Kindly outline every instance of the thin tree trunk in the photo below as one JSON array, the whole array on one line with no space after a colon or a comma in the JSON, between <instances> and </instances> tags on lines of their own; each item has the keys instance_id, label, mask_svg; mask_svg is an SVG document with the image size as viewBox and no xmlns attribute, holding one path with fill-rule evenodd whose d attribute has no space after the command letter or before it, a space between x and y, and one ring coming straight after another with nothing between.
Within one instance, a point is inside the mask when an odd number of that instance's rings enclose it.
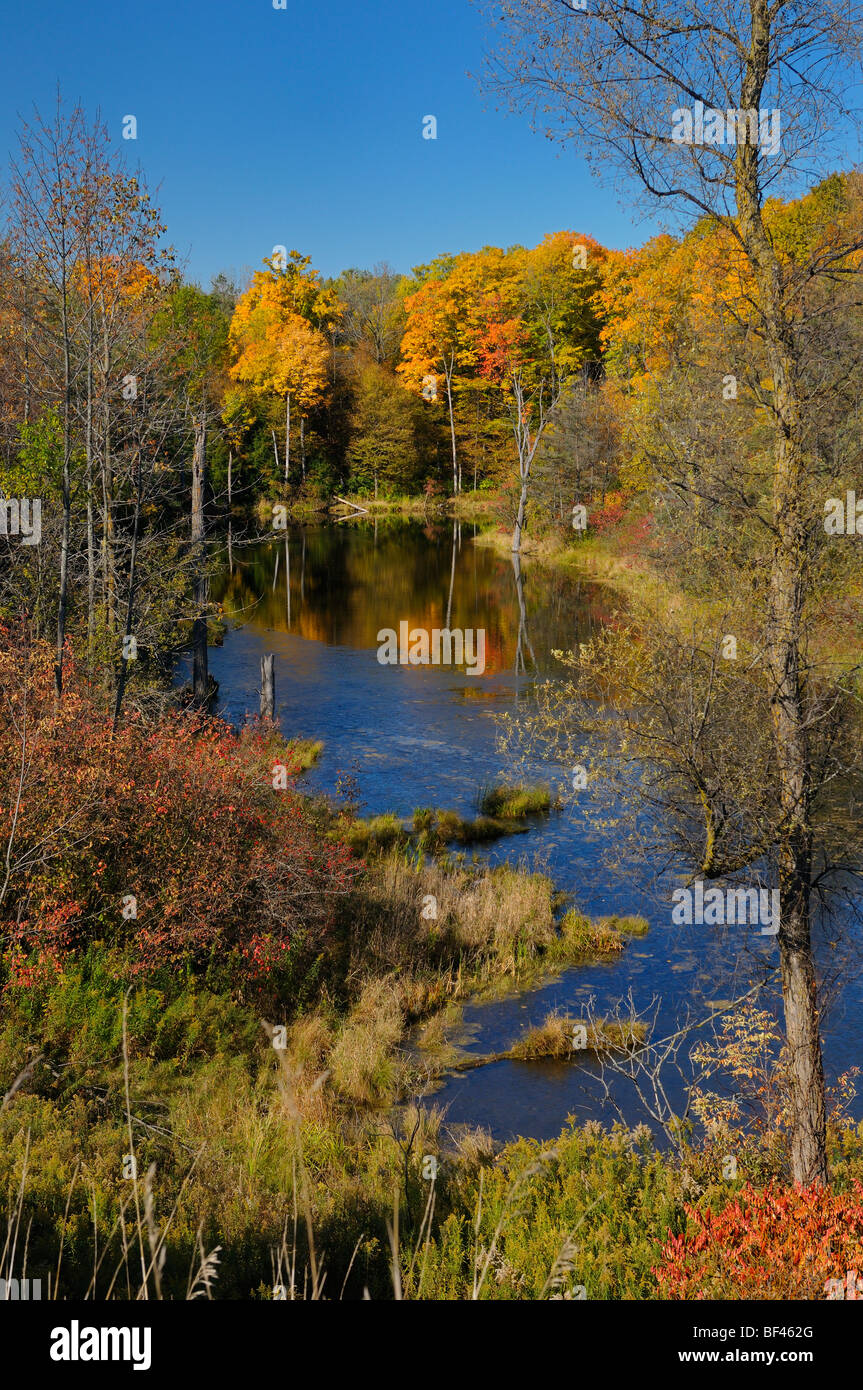
<instances>
[{"instance_id":1,"label":"thin tree trunk","mask_svg":"<svg viewBox=\"0 0 863 1390\"><path fill-rule=\"evenodd\" d=\"M194 422L194 441L192 473L191 533L194 574L194 612L192 641L193 647L193 697L196 704L205 705L209 693L206 613L207 597L204 545L204 497L206 466L206 424L203 416Z\"/></svg>"},{"instance_id":2,"label":"thin tree trunk","mask_svg":"<svg viewBox=\"0 0 863 1390\"><path fill-rule=\"evenodd\" d=\"M519 502L512 540L512 552L516 554L520 553L522 537L524 528L528 490L529 469L527 473L521 473L521 485Z\"/></svg>"},{"instance_id":3,"label":"thin tree trunk","mask_svg":"<svg viewBox=\"0 0 863 1390\"><path fill-rule=\"evenodd\" d=\"M87 553L87 654L88 680L92 682L95 635L96 567L93 489L94 483L93 418L93 361L94 351L92 302L89 309L87 356L87 391L85 433L86 475Z\"/></svg>"},{"instance_id":4,"label":"thin tree trunk","mask_svg":"<svg viewBox=\"0 0 863 1390\"><path fill-rule=\"evenodd\" d=\"M112 499L113 481L112 474L110 381L111 360L106 311L103 294L102 313L102 389L103 393L102 424L102 560L103 601L107 628L112 634L116 629L114 538Z\"/></svg>"},{"instance_id":5,"label":"thin tree trunk","mask_svg":"<svg viewBox=\"0 0 863 1390\"><path fill-rule=\"evenodd\" d=\"M140 454L136 461L136 500L130 561L129 580L124 636L127 639L132 633L135 591L137 579L137 560L141 503ZM112 738L119 724L127 680L129 658L121 650L120 670L117 683L114 712L112 722Z\"/></svg>"},{"instance_id":6,"label":"thin tree trunk","mask_svg":"<svg viewBox=\"0 0 863 1390\"><path fill-rule=\"evenodd\" d=\"M272 721L274 717L274 654L266 654L261 657L261 683L260 712L261 718Z\"/></svg>"},{"instance_id":7,"label":"thin tree trunk","mask_svg":"<svg viewBox=\"0 0 863 1390\"><path fill-rule=\"evenodd\" d=\"M453 468L453 479L454 497L459 491L459 477L457 451L456 436L454 420L453 396L452 387L453 364L450 363L450 367L445 369L445 377L447 389L447 397L450 426Z\"/></svg>"},{"instance_id":8,"label":"thin tree trunk","mask_svg":"<svg viewBox=\"0 0 863 1390\"><path fill-rule=\"evenodd\" d=\"M286 393L286 415L285 438L285 479L286 485L289 481L290 453L291 406L290 393Z\"/></svg>"},{"instance_id":9,"label":"thin tree trunk","mask_svg":"<svg viewBox=\"0 0 863 1390\"><path fill-rule=\"evenodd\" d=\"M783 818L778 850L781 915L779 946L786 1035L791 1068L792 1110L792 1179L802 1184L827 1183L826 1106L815 969L811 943L810 913L812 838L810 811L810 760L801 655L801 633L805 600L806 531L802 508L806 468L805 443L797 378L794 333L783 298L781 268L763 223L757 148L742 142L737 152L737 203L741 236L758 285L762 324L772 379L776 440L773 480L773 519L775 538L771 567L767 665L770 679L775 753ZM769 60L770 26L767 0L753 0L751 49L742 86L742 105L759 106Z\"/></svg>"},{"instance_id":10,"label":"thin tree trunk","mask_svg":"<svg viewBox=\"0 0 863 1390\"><path fill-rule=\"evenodd\" d=\"M63 428L62 519L55 674L55 700L59 705L63 689L63 669L68 601L68 582L71 518L71 371L66 272L65 224L61 236L62 255L61 314L61 325L63 349Z\"/></svg>"}]
</instances>

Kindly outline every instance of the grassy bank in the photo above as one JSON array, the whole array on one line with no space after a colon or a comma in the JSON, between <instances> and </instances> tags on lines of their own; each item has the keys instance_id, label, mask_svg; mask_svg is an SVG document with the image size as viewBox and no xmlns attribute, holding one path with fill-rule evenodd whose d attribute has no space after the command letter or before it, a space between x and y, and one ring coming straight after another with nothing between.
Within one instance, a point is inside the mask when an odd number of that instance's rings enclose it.
<instances>
[{"instance_id":1,"label":"grassy bank","mask_svg":"<svg viewBox=\"0 0 863 1390\"><path fill-rule=\"evenodd\" d=\"M380 1067L398 1036L401 1004L391 979L366 986L347 1016L317 1010L294 1021L283 1040L251 1007L191 982L180 990L140 984L127 994L108 956L96 951L36 1000L33 996L8 999L0 1042L3 1079L20 1082L0 1111L0 1171L9 1234L2 1272L41 1278L59 1297L134 1298L145 1276L150 1298L301 1298L542 1299L671 1297L655 1271L681 1265L668 1240L696 1239L700 1221L783 1174L782 1147L737 1136L675 1154L659 1149L649 1131L568 1124L551 1144L524 1140L499 1148L483 1132L450 1126L435 1107L394 1109L346 1099L371 1083L378 1097L392 1092L396 1076ZM819 1296L825 1259L795 1265L790 1251L764 1271L760 1297ZM848 1128L831 1135L835 1204L852 1198L863 1171L863 1135ZM692 1267L711 1297L742 1297L711 1247ZM845 1271L845 1236L826 1245L829 1275ZM740 1159L733 1181L725 1175L729 1143ZM854 1206L846 1230L859 1234Z\"/></svg>"},{"instance_id":2,"label":"grassy bank","mask_svg":"<svg viewBox=\"0 0 863 1390\"><path fill-rule=\"evenodd\" d=\"M347 492L338 495L299 496L287 493L282 497L259 497L252 507L259 524L268 528L271 524L275 505L283 506L288 519L295 522L310 522L336 518L342 520L393 517L418 520L429 520L444 517L467 521L486 522L493 516L497 504L495 496L489 492L465 493L456 497L444 495L399 495L387 497Z\"/></svg>"},{"instance_id":3,"label":"grassy bank","mask_svg":"<svg viewBox=\"0 0 863 1390\"><path fill-rule=\"evenodd\" d=\"M495 1152L486 1135L446 1133L440 1113L393 1105L423 1085L429 1074L402 1050L410 1024L452 1001L504 982L510 987L623 944L616 927L568 914L556 925L554 885L542 876L506 868L476 870L444 862L418 863L394 853L378 860L345 901L334 940L316 960L300 964L282 1006L271 1001L267 1013L211 979L155 972L135 983L122 953L99 944L38 986L7 987L0 1045L0 1075L8 1092L0 1114L0 1171L9 1227L22 1235L7 1246L3 1273L24 1275L21 1249L26 1231L26 1267L34 1278L57 1271L59 1296L121 1297L141 1283L140 1235L151 1296L182 1297L218 1246L218 1295L272 1297L273 1286L308 1276L316 1240L327 1256L327 1296L393 1295L385 1226L397 1192L404 1236L415 1234L428 1184L422 1175L422 1158L437 1155L447 1174L438 1184L441 1218L455 1211ZM307 1204L314 1236L293 1229L298 1205Z\"/></svg>"}]
</instances>

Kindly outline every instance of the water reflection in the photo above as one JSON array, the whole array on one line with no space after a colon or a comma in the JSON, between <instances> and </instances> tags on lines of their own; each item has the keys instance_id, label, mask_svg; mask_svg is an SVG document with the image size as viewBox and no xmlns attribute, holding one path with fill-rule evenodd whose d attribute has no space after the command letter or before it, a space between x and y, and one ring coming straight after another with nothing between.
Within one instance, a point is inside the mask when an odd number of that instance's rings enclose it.
<instances>
[{"instance_id":1,"label":"water reflection","mask_svg":"<svg viewBox=\"0 0 863 1390\"><path fill-rule=\"evenodd\" d=\"M518 557L501 558L491 548L472 543L477 529L458 523L377 523L293 528L280 539L241 548L231 539L212 590L229 619L331 645L376 650L378 631L406 620L412 629L485 629L487 674L535 674L552 670L551 648L587 640L594 628L609 617L611 601L598 586L585 586L557 577L537 586L526 585Z\"/></svg>"}]
</instances>

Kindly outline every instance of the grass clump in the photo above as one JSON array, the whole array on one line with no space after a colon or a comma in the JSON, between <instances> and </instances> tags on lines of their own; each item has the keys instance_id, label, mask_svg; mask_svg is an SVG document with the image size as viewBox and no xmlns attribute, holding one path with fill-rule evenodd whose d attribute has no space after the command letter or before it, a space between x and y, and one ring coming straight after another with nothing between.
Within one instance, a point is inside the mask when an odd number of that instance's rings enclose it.
<instances>
[{"instance_id":1,"label":"grass clump","mask_svg":"<svg viewBox=\"0 0 863 1390\"><path fill-rule=\"evenodd\" d=\"M469 821L454 811L435 808L416 808L409 826L393 813L385 813L367 820L342 815L335 820L332 835L347 843L356 854L364 857L411 845L423 853L439 854L450 845L456 844L464 846L487 843L506 835L525 833L526 827L507 820L481 816Z\"/></svg>"},{"instance_id":2,"label":"grass clump","mask_svg":"<svg viewBox=\"0 0 863 1390\"><path fill-rule=\"evenodd\" d=\"M317 762L323 750L324 745L322 741L306 740L293 740L288 746L287 752L289 765L292 772L301 773L310 770Z\"/></svg>"},{"instance_id":3,"label":"grass clump","mask_svg":"<svg viewBox=\"0 0 863 1390\"><path fill-rule=\"evenodd\" d=\"M552 1013L548 1015L543 1023L531 1029L513 1045L509 1056L521 1060L537 1060L547 1058L563 1058L587 1051L596 1052L627 1049L644 1040L646 1033L645 1025L637 1020L597 1020L590 1023Z\"/></svg>"},{"instance_id":4,"label":"grass clump","mask_svg":"<svg viewBox=\"0 0 863 1390\"><path fill-rule=\"evenodd\" d=\"M526 827L513 825L502 819L481 815L472 820L468 820L451 811L438 811L431 833L441 844L457 843L463 845L487 843L511 834L525 833Z\"/></svg>"},{"instance_id":5,"label":"grass clump","mask_svg":"<svg viewBox=\"0 0 863 1390\"><path fill-rule=\"evenodd\" d=\"M336 822L335 831L338 838L348 844L355 854L362 857L388 850L396 846L407 844L410 837L401 820L391 812L368 819L340 817Z\"/></svg>"},{"instance_id":6,"label":"grass clump","mask_svg":"<svg viewBox=\"0 0 863 1390\"><path fill-rule=\"evenodd\" d=\"M342 1096L357 1103L377 1104L391 1097L397 1088L399 1079L396 1048L402 1037L404 1025L399 988L388 979L373 979L365 985L356 1004L349 1014L329 1055L328 1063L333 1084Z\"/></svg>"},{"instance_id":7,"label":"grass clump","mask_svg":"<svg viewBox=\"0 0 863 1390\"><path fill-rule=\"evenodd\" d=\"M624 936L643 936L650 926L645 918L611 916L593 919L575 909L569 909L561 919L557 951L560 955L576 960L580 957L618 955L624 948Z\"/></svg>"},{"instance_id":8,"label":"grass clump","mask_svg":"<svg viewBox=\"0 0 863 1390\"><path fill-rule=\"evenodd\" d=\"M552 800L550 790L545 786L529 787L521 784L513 785L500 784L485 789L481 795L479 809L486 816L504 820L522 819L530 815L549 815L552 809Z\"/></svg>"}]
</instances>

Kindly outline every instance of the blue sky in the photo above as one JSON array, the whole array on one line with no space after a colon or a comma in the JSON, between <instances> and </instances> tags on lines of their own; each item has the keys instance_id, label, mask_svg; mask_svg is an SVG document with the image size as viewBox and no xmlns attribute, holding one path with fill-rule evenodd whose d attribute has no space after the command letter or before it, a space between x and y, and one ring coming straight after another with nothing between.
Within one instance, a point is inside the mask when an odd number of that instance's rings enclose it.
<instances>
[{"instance_id":1,"label":"blue sky","mask_svg":"<svg viewBox=\"0 0 863 1390\"><path fill-rule=\"evenodd\" d=\"M536 244L547 231L569 228L590 233L609 246L641 243L657 227L634 220L610 189L598 186L575 149L561 150L485 99L467 70L479 71L486 30L482 15L468 0L370 0L287 0L287 10L273 10L272 0L38 0L0 0L0 156L13 146L18 114L51 107L58 79L66 100L80 100L91 115L97 109L157 194L171 240L192 277L206 284L218 269L254 267L280 243L308 254L324 275L385 260L403 272L445 251L472 250L486 244ZM138 141L121 141L122 118L131 113L138 119ZM437 117L438 140L421 138L425 115Z\"/></svg>"}]
</instances>

